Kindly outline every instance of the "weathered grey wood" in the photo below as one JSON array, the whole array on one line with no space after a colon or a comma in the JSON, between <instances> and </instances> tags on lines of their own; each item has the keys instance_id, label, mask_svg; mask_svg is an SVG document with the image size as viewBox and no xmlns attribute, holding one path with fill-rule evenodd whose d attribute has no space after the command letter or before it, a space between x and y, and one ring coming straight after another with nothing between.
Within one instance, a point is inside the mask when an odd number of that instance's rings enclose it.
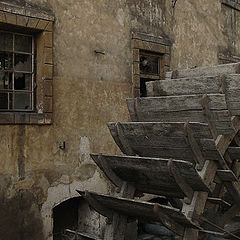
<instances>
[{"instance_id":1,"label":"weathered grey wood","mask_svg":"<svg viewBox=\"0 0 240 240\"><path fill-rule=\"evenodd\" d=\"M121 156L111 155L101 155L105 160L108 164L109 168L120 178L124 181L128 182L133 183L137 190L141 192L146 193L182 198L185 196L183 192L176 183L174 178L169 174L168 165L168 159L153 158L141 157ZM194 191L205 191L209 192L210 190L208 187L200 177L192 164L188 162L184 161L177 160L173 160L175 166L178 168L181 175L191 187ZM98 159L98 155L92 153L91 156L96 163L105 174L105 171L102 167Z\"/></svg>"},{"instance_id":2,"label":"weathered grey wood","mask_svg":"<svg viewBox=\"0 0 240 240\"><path fill-rule=\"evenodd\" d=\"M219 218L219 222L222 224L225 224L235 217L240 211L240 206L239 202L235 204L227 211Z\"/></svg>"},{"instance_id":3,"label":"weathered grey wood","mask_svg":"<svg viewBox=\"0 0 240 240\"><path fill-rule=\"evenodd\" d=\"M145 123L141 122L136 123L121 123L123 132L124 137L121 141L118 137L116 129L116 125L121 124L110 123L109 128L114 139L122 151L124 153L129 155L122 146L124 145L124 139L126 138L127 143L131 145L131 149L134 151L135 155L151 157L171 158L178 159L186 160L194 163L194 157L191 149L185 140L184 129L184 123L164 123L156 122L152 123L148 122ZM213 139L207 125L198 123L189 123L191 127L194 137L198 142L201 138L206 139ZM203 151L203 155L206 159L220 161L221 157L217 151L211 149L207 147Z\"/></svg>"},{"instance_id":4,"label":"weathered grey wood","mask_svg":"<svg viewBox=\"0 0 240 240\"><path fill-rule=\"evenodd\" d=\"M195 228L199 230L199 226L195 224L190 220L178 209L174 208L164 205L157 204L158 211L156 213L156 204L142 201L110 196L106 195L89 192L93 198L105 207L109 209L109 211L117 212L122 215L125 215L129 217L138 219L144 222L161 222L161 216L158 215L159 212L170 217L174 221L179 224L182 224L186 226ZM81 194L80 195L87 199L85 194L81 191L77 191Z\"/></svg>"},{"instance_id":5,"label":"weathered grey wood","mask_svg":"<svg viewBox=\"0 0 240 240\"><path fill-rule=\"evenodd\" d=\"M106 240L116 240L114 239L124 240L126 229L127 227L128 217L119 213L115 211L113 213L113 217L111 223L112 224L107 224L106 229L105 227L104 238ZM122 197L131 199L134 198L135 193L136 189L134 185L134 184L123 181L123 183L120 189L120 192L116 191L115 195L117 195L114 197ZM107 163L103 157L102 157L100 161L103 160ZM108 169L104 171L109 171Z\"/></svg>"},{"instance_id":6,"label":"weathered grey wood","mask_svg":"<svg viewBox=\"0 0 240 240\"><path fill-rule=\"evenodd\" d=\"M98 160L97 158L98 165L104 172L107 177L108 177L110 181L120 188L121 188L123 184L123 180L118 177L112 170L108 165L108 163L105 158L101 155L99 155L97 156Z\"/></svg>"},{"instance_id":7,"label":"weathered grey wood","mask_svg":"<svg viewBox=\"0 0 240 240\"><path fill-rule=\"evenodd\" d=\"M232 160L234 160L239 161L240 159L240 147L229 147L228 150L228 152Z\"/></svg>"},{"instance_id":8,"label":"weathered grey wood","mask_svg":"<svg viewBox=\"0 0 240 240\"><path fill-rule=\"evenodd\" d=\"M234 74L239 73L239 63L232 63L228 64L224 64L212 66L207 66L180 70L173 72L171 73L173 74L167 73L166 77L172 76L170 77L172 78L184 78L188 77L188 78L192 77L209 76L213 76L225 74Z\"/></svg>"},{"instance_id":9,"label":"weathered grey wood","mask_svg":"<svg viewBox=\"0 0 240 240\"><path fill-rule=\"evenodd\" d=\"M221 87L219 84L219 80L218 82L219 75L215 75L217 76L195 77L190 78L172 79L159 80L151 81L146 83L147 92L147 96L149 97L164 96L183 95L200 94L216 93L220 93L221 89Z\"/></svg>"},{"instance_id":10,"label":"weathered grey wood","mask_svg":"<svg viewBox=\"0 0 240 240\"><path fill-rule=\"evenodd\" d=\"M139 98L131 99L127 99L127 104L132 106L130 108L132 112L133 110L134 112L134 106L138 111L143 112L147 112L148 110L152 111L156 111L157 108L160 111L167 111L167 112L171 111L175 111L198 110L202 110L202 95L185 95L183 96L173 96L155 97ZM208 94L209 104L209 109L212 110L227 110L227 106L225 100L225 95L223 94Z\"/></svg>"},{"instance_id":11,"label":"weathered grey wood","mask_svg":"<svg viewBox=\"0 0 240 240\"><path fill-rule=\"evenodd\" d=\"M208 123L210 130L212 134L213 139L215 140L217 138L218 134L217 128L214 121L212 111L211 113L210 104L210 100L207 94L204 94L202 97L202 106L205 118Z\"/></svg>"},{"instance_id":12,"label":"weathered grey wood","mask_svg":"<svg viewBox=\"0 0 240 240\"><path fill-rule=\"evenodd\" d=\"M159 204L155 203L154 206L154 212L161 220L162 224L180 236L182 236L184 235L184 231L185 227L182 225L178 223L171 219L171 217L163 213L163 212L159 210Z\"/></svg>"},{"instance_id":13,"label":"weathered grey wood","mask_svg":"<svg viewBox=\"0 0 240 240\"><path fill-rule=\"evenodd\" d=\"M168 162L168 167L170 175L174 178L176 183L180 188L186 197L185 202L187 203L191 203L193 196L194 192L192 188L188 182L186 180L181 174L177 165L173 164L176 163L171 159L169 159Z\"/></svg>"},{"instance_id":14,"label":"weathered grey wood","mask_svg":"<svg viewBox=\"0 0 240 240\"><path fill-rule=\"evenodd\" d=\"M79 240L101 240L101 239L95 236L93 236L87 233L83 233L78 231L74 231L69 229L66 229L63 231L69 234L73 237L77 235L78 239Z\"/></svg>"},{"instance_id":15,"label":"weathered grey wood","mask_svg":"<svg viewBox=\"0 0 240 240\"><path fill-rule=\"evenodd\" d=\"M101 202L96 201L95 197L90 193L87 191L81 191L77 190L78 193L85 199L86 199L93 209L98 212L102 215L106 217L107 217L111 222L113 217L114 211L113 211L107 207L102 204L101 203Z\"/></svg>"},{"instance_id":16,"label":"weathered grey wood","mask_svg":"<svg viewBox=\"0 0 240 240\"><path fill-rule=\"evenodd\" d=\"M199 145L195 138L194 139L193 134L191 128L189 126L189 122L186 122L184 126L184 128L186 139L190 146L192 150L193 154L195 158L195 159L197 166L198 164L197 169L200 170L202 169L204 165L205 159L203 155Z\"/></svg>"},{"instance_id":17,"label":"weathered grey wood","mask_svg":"<svg viewBox=\"0 0 240 240\"><path fill-rule=\"evenodd\" d=\"M231 205L231 204L220 198L218 198L208 197L207 201L208 201L215 204L222 204L228 207L232 206Z\"/></svg>"},{"instance_id":18,"label":"weathered grey wood","mask_svg":"<svg viewBox=\"0 0 240 240\"><path fill-rule=\"evenodd\" d=\"M202 109L202 96L198 95L189 95L187 96L159 97L151 98L144 98L128 99L127 102L129 111L132 121L160 121L165 122L174 121L188 121L207 122L204 116ZM223 94L212 94L208 96L208 102L209 108L212 113L212 117L211 121L214 121L219 134L229 134L233 132L231 123L231 119L226 106L225 97Z\"/></svg>"},{"instance_id":19,"label":"weathered grey wood","mask_svg":"<svg viewBox=\"0 0 240 240\"><path fill-rule=\"evenodd\" d=\"M208 193L204 192L194 192L194 196L190 205L185 203L183 205L182 212L191 219L194 220L194 216L196 215L200 216L203 214L206 202L208 197ZM217 164L213 161L210 161L206 160L203 168L199 173L208 185L209 184L214 180L217 168ZM187 227L184 234L184 238L182 239L187 240L198 239L199 231L192 228ZM195 221L199 223L199 219L195 219Z\"/></svg>"},{"instance_id":20,"label":"weathered grey wood","mask_svg":"<svg viewBox=\"0 0 240 240\"><path fill-rule=\"evenodd\" d=\"M217 174L222 181L225 182L232 182L237 181L238 183L238 180L234 173L230 170L219 170L218 169Z\"/></svg>"}]
</instances>

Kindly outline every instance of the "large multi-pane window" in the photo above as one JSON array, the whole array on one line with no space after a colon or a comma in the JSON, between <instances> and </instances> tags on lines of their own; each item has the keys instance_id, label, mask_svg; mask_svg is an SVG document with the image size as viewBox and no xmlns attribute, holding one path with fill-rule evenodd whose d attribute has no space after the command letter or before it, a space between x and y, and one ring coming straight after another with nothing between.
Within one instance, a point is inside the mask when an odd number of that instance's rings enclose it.
<instances>
[{"instance_id":1,"label":"large multi-pane window","mask_svg":"<svg viewBox=\"0 0 240 240\"><path fill-rule=\"evenodd\" d=\"M24 34L5 32L7 31L0 31L0 111L29 111L33 110L34 104L34 41L33 36Z\"/></svg>"}]
</instances>

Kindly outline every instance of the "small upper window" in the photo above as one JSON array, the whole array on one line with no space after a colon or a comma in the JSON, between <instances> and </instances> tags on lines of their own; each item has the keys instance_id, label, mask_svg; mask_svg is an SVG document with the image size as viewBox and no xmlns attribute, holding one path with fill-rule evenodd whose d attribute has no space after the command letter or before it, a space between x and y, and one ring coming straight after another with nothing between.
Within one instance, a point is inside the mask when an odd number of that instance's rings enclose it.
<instances>
[{"instance_id":1,"label":"small upper window","mask_svg":"<svg viewBox=\"0 0 240 240\"><path fill-rule=\"evenodd\" d=\"M30 111L34 109L34 40L32 35L27 35L23 34L0 31L0 111Z\"/></svg>"},{"instance_id":2,"label":"small upper window","mask_svg":"<svg viewBox=\"0 0 240 240\"><path fill-rule=\"evenodd\" d=\"M160 73L160 66L161 54L154 53L145 51L140 51L140 73L143 74L148 74L159 75Z\"/></svg>"}]
</instances>

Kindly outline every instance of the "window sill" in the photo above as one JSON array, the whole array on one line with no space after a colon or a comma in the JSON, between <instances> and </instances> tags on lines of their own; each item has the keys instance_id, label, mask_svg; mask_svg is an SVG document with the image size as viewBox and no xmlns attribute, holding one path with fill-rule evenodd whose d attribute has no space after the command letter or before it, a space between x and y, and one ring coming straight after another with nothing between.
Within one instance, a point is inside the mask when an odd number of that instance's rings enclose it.
<instances>
[{"instance_id":1,"label":"window sill","mask_svg":"<svg viewBox=\"0 0 240 240\"><path fill-rule=\"evenodd\" d=\"M20 124L31 125L48 125L52 124L52 113L45 113L39 114L41 113L36 113L30 112L32 113L16 112L0 112L0 125L16 125Z\"/></svg>"}]
</instances>

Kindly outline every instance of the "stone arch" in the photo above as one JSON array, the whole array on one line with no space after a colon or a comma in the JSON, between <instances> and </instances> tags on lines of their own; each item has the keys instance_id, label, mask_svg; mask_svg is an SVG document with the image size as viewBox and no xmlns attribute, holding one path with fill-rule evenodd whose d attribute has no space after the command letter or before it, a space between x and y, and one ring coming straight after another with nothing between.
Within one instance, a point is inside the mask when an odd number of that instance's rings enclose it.
<instances>
[{"instance_id":1,"label":"stone arch","mask_svg":"<svg viewBox=\"0 0 240 240\"><path fill-rule=\"evenodd\" d=\"M44 239L47 240L53 240L53 208L62 203L63 202L76 197L80 197L76 190L78 189L80 190L87 189L90 191L96 191L96 186L98 186L98 191L106 193L108 186L105 181L102 181L100 185L99 182L99 173L93 175L95 176L91 180L85 181L75 181L71 182L69 181L69 177L62 177L60 183L56 185L49 188L48 191L47 199L46 200L43 204L41 209L41 213L43 224L43 229ZM99 216L99 221L101 221L100 225L103 225L103 221L102 217Z\"/></svg>"}]
</instances>

